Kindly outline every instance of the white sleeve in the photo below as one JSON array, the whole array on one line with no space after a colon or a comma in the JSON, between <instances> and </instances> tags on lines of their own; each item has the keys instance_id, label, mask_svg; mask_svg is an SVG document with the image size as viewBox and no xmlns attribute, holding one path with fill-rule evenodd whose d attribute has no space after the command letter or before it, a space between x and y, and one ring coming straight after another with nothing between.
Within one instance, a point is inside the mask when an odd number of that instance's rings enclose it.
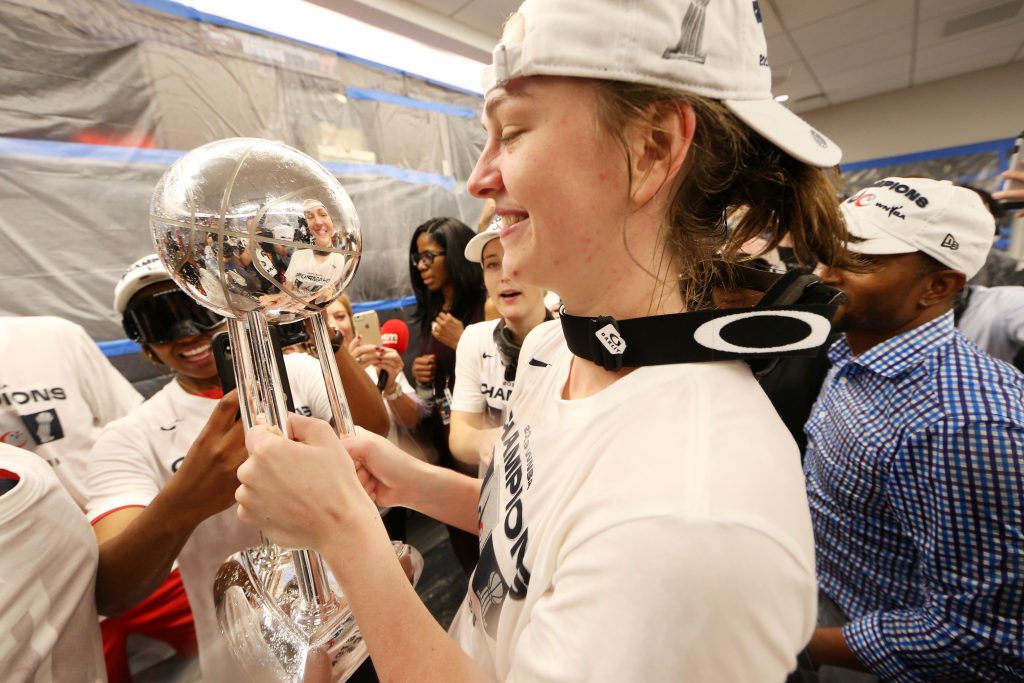
<instances>
[{"instance_id":1,"label":"white sleeve","mask_svg":"<svg viewBox=\"0 0 1024 683\"><path fill-rule=\"evenodd\" d=\"M161 489L160 475L156 470L156 457L152 452L148 440L140 427L127 420L119 420L110 424L102 431L90 452L87 465L88 499L86 506L86 515L92 523L107 513L123 507L147 506Z\"/></svg>"},{"instance_id":2,"label":"white sleeve","mask_svg":"<svg viewBox=\"0 0 1024 683\"><path fill-rule=\"evenodd\" d=\"M416 395L416 391L406 377L404 372L400 372L396 381L403 394L411 395L415 397Z\"/></svg>"},{"instance_id":3,"label":"white sleeve","mask_svg":"<svg viewBox=\"0 0 1024 683\"><path fill-rule=\"evenodd\" d=\"M686 521L675 518L634 519L575 541L567 539L562 562L551 577L553 587L535 602L530 621L514 644L507 681L601 683L627 681L783 681L795 664L795 656L812 634L815 618L815 576L776 542L760 532L739 524Z\"/></svg>"},{"instance_id":4,"label":"white sleeve","mask_svg":"<svg viewBox=\"0 0 1024 683\"><path fill-rule=\"evenodd\" d=\"M451 406L451 410L473 413L483 413L486 407L486 400L480 390L481 385L482 349L481 341L483 334L489 326L485 322L468 326L460 338L456 351L455 382Z\"/></svg>"},{"instance_id":5,"label":"white sleeve","mask_svg":"<svg viewBox=\"0 0 1024 683\"><path fill-rule=\"evenodd\" d=\"M73 325L72 339L75 364L81 374L80 384L83 395L98 425L103 425L126 415L143 401L142 397L119 371L110 362L81 326Z\"/></svg>"},{"instance_id":6,"label":"white sleeve","mask_svg":"<svg viewBox=\"0 0 1024 683\"><path fill-rule=\"evenodd\" d=\"M1013 344L1018 347L1024 346L1024 288L1019 292L1015 291L1013 297L1009 300L1011 302L1006 311L1008 336Z\"/></svg>"},{"instance_id":7,"label":"white sleeve","mask_svg":"<svg viewBox=\"0 0 1024 683\"><path fill-rule=\"evenodd\" d=\"M296 410L300 411L304 407L308 408L312 416L329 422L333 417L327 392L326 383L319 360L305 353L296 352L284 355L293 400Z\"/></svg>"}]
</instances>

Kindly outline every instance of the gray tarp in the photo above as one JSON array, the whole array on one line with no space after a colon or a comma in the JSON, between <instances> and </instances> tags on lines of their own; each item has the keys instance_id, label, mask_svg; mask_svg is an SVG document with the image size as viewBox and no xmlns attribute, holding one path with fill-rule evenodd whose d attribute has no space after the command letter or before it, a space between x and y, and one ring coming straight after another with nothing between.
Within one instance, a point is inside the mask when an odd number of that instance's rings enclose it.
<instances>
[{"instance_id":1,"label":"gray tarp","mask_svg":"<svg viewBox=\"0 0 1024 683\"><path fill-rule=\"evenodd\" d=\"M127 264L152 249L147 228L148 201L153 185L176 154L160 155L157 150L185 150L224 137L251 136L281 140L327 163L351 194L363 226L365 254L350 293L355 301L401 298L410 294L406 256L409 236L416 225L435 215L454 215L475 226L480 204L465 193L465 182L482 145L478 97L308 45L252 31L213 18L192 16L180 6L158 0L8 0L0 4L0 245L7 259L0 275L0 314L56 314L81 323L99 341L123 336L110 306L113 283ZM1002 156L989 152L957 155L881 168L862 168L844 173L848 191L893 173L968 180L993 190ZM133 153L109 144L157 148Z\"/></svg>"},{"instance_id":2,"label":"gray tarp","mask_svg":"<svg viewBox=\"0 0 1024 683\"><path fill-rule=\"evenodd\" d=\"M113 0L9 0L0 6L0 246L7 259L0 275L0 315L53 314L79 322L98 341L124 337L111 307L113 285L125 266L152 249L148 228L148 205L153 186L178 152L224 137L249 136L280 140L326 162L351 195L363 225L364 258L349 292L354 301L402 298L411 294L406 263L409 237L415 226L434 215L454 215L475 226L481 204L465 193L465 181L482 144L479 97L278 37L249 32L222 22L197 21L136 3ZM151 147L136 152L112 145Z\"/></svg>"}]
</instances>

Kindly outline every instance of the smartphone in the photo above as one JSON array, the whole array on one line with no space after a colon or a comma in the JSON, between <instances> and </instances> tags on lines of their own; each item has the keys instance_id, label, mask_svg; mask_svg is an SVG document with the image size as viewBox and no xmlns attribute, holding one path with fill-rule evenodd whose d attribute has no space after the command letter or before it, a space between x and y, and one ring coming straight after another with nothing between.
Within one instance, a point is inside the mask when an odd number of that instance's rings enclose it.
<instances>
[{"instance_id":1,"label":"smartphone","mask_svg":"<svg viewBox=\"0 0 1024 683\"><path fill-rule=\"evenodd\" d=\"M352 325L354 334L362 337L362 344L372 344L376 346L381 346L380 326L379 319L376 311L370 311L357 313L352 316Z\"/></svg>"},{"instance_id":2,"label":"smartphone","mask_svg":"<svg viewBox=\"0 0 1024 683\"><path fill-rule=\"evenodd\" d=\"M223 393L227 393L236 387L236 379L229 334L225 331L215 334L211 340L216 366L220 380ZM275 358L282 383L282 387L285 391L287 410L295 413L295 407L291 395L289 381L280 342L276 328L271 325L270 329L275 351Z\"/></svg>"},{"instance_id":3,"label":"smartphone","mask_svg":"<svg viewBox=\"0 0 1024 683\"><path fill-rule=\"evenodd\" d=\"M226 394L236 387L236 381L230 345L230 337L227 331L223 331L215 334L212 339L211 343L214 355L217 370L222 390Z\"/></svg>"},{"instance_id":4,"label":"smartphone","mask_svg":"<svg viewBox=\"0 0 1024 683\"><path fill-rule=\"evenodd\" d=\"M1008 169L1024 173L1024 131L1016 139L1015 145L1012 151ZM1005 179L1000 189L1004 191L1009 190L1019 190L1024 189L1024 181ZM1024 208L1024 200L1001 200L999 203L1004 209L1013 210Z\"/></svg>"}]
</instances>

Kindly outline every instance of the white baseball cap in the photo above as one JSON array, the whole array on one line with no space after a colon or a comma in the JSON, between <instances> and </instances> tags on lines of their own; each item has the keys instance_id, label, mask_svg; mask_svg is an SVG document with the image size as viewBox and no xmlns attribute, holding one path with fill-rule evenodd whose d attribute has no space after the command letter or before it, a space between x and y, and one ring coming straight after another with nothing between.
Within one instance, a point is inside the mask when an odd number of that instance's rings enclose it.
<instances>
[{"instance_id":1,"label":"white baseball cap","mask_svg":"<svg viewBox=\"0 0 1024 683\"><path fill-rule=\"evenodd\" d=\"M842 156L838 146L774 99L758 0L550 0L526 0L506 24L504 36L493 52L491 65L485 68L482 77L484 93L520 76L543 75L579 77L641 83L675 89L719 100L744 122L798 160L820 167L835 166Z\"/></svg>"},{"instance_id":2,"label":"white baseball cap","mask_svg":"<svg viewBox=\"0 0 1024 683\"><path fill-rule=\"evenodd\" d=\"M140 290L154 283L173 280L157 254L152 254L141 258L132 264L121 277L115 286L114 295L114 308L117 313L124 314L130 300Z\"/></svg>"},{"instance_id":3,"label":"white baseball cap","mask_svg":"<svg viewBox=\"0 0 1024 683\"><path fill-rule=\"evenodd\" d=\"M950 182L927 179L890 177L859 191L841 204L840 208L852 239L846 246L852 252L871 255L885 255L923 252L946 266L963 273L970 279L981 269L992 246L994 233L993 217L978 195L972 190L954 185Z\"/></svg>"},{"instance_id":4,"label":"white baseball cap","mask_svg":"<svg viewBox=\"0 0 1024 683\"><path fill-rule=\"evenodd\" d=\"M312 210L319 206L326 208L323 203L319 200L314 198L308 198L303 201L303 210L304 212Z\"/></svg>"},{"instance_id":5,"label":"white baseball cap","mask_svg":"<svg viewBox=\"0 0 1024 683\"><path fill-rule=\"evenodd\" d=\"M485 247L491 240L499 238L502 222L500 217L496 216L491 222L487 229L476 234L467 244L464 251L465 258L470 261L480 263L482 262L482 254Z\"/></svg>"}]
</instances>

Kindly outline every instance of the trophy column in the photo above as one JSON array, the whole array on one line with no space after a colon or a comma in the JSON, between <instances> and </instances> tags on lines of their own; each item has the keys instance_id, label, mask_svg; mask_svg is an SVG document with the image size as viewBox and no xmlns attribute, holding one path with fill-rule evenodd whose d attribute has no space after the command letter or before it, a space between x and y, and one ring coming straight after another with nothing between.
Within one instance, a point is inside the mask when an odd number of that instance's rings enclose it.
<instances>
[{"instance_id":1,"label":"trophy column","mask_svg":"<svg viewBox=\"0 0 1024 683\"><path fill-rule=\"evenodd\" d=\"M288 427L284 400L280 393L262 389L282 385L275 359L275 353L266 320L261 311L250 311L245 320L231 319L227 323L237 384L240 388L240 408L244 425L249 430L255 423L254 416L262 416L267 424L277 427L288 437ZM305 550L291 551L302 608L307 620L317 621L321 610L328 609L337 602L330 590L322 560L318 555ZM278 554L269 541L261 532L263 563L270 562Z\"/></svg>"}]
</instances>

